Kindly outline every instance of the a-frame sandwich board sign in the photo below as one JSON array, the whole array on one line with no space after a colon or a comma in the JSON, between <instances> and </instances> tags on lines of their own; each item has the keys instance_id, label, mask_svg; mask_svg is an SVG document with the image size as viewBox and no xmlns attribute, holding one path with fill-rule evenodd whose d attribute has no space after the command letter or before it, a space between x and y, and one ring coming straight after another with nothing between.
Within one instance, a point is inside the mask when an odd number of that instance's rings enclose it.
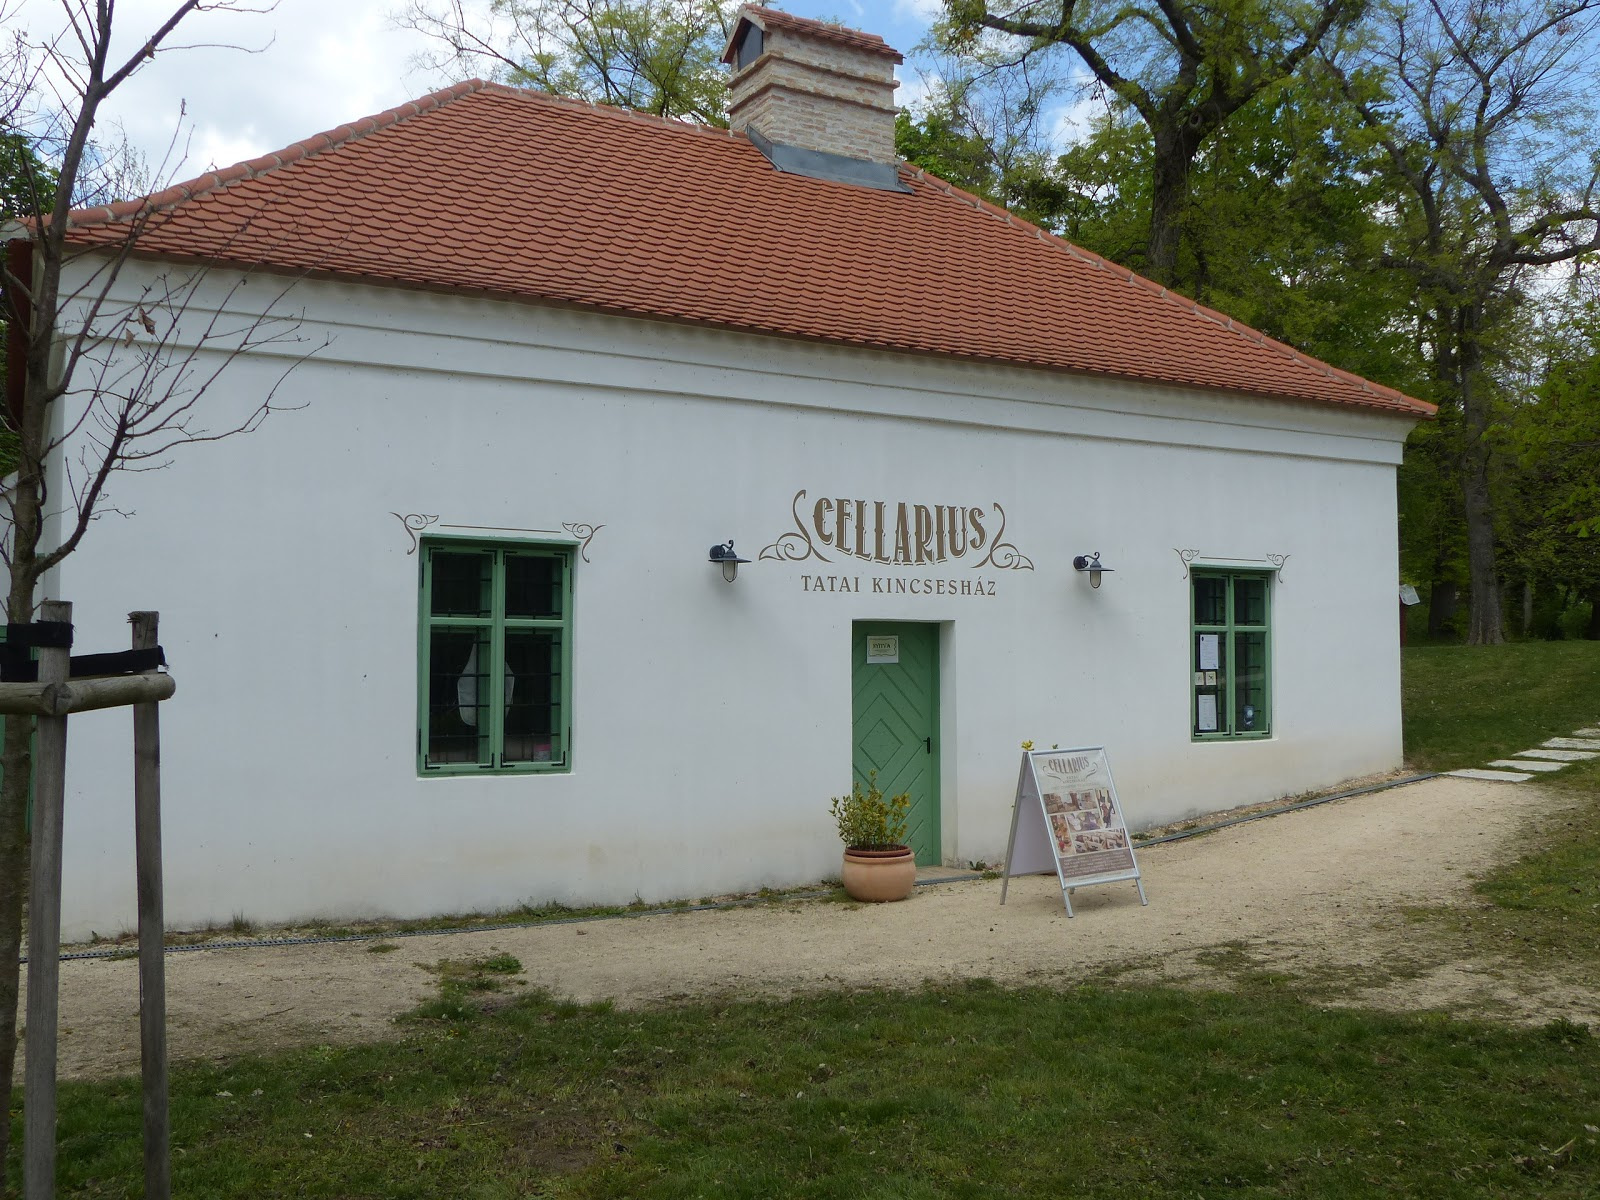
<instances>
[{"instance_id":1,"label":"a-frame sandwich board sign","mask_svg":"<svg viewBox=\"0 0 1600 1200\"><path fill-rule=\"evenodd\" d=\"M1070 895L1077 887L1127 880L1135 882L1142 906L1148 903L1121 810L1104 746L1025 751L1022 758L1002 886L1003 905L1011 876L1043 873L1056 870L1067 915L1073 917Z\"/></svg>"}]
</instances>

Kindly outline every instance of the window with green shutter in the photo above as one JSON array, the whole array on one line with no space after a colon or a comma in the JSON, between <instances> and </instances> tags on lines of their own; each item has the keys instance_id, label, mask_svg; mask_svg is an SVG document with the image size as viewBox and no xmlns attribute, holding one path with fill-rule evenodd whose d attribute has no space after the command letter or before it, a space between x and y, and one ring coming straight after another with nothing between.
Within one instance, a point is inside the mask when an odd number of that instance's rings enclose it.
<instances>
[{"instance_id":1,"label":"window with green shutter","mask_svg":"<svg viewBox=\"0 0 1600 1200\"><path fill-rule=\"evenodd\" d=\"M1265 573L1210 571L1191 571L1192 736L1198 740L1270 736L1271 730L1270 645L1270 577Z\"/></svg>"},{"instance_id":2,"label":"window with green shutter","mask_svg":"<svg viewBox=\"0 0 1600 1200\"><path fill-rule=\"evenodd\" d=\"M422 550L418 760L422 773L557 771L571 769L570 667L572 648L572 552L570 547L424 540Z\"/></svg>"}]
</instances>

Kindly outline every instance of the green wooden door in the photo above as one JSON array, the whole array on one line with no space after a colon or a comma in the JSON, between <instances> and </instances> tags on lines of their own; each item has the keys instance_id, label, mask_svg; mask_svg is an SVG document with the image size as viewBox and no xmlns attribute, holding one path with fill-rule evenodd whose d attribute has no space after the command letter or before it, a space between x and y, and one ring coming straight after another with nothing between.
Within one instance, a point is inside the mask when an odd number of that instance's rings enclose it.
<instances>
[{"instance_id":1,"label":"green wooden door","mask_svg":"<svg viewBox=\"0 0 1600 1200\"><path fill-rule=\"evenodd\" d=\"M866 787L869 771L877 771L877 781L885 795L912 794L908 839L919 865L937 865L941 860L938 718L938 625L888 622L856 622L853 629L853 767L855 779ZM880 653L874 657L898 657L898 662L868 662L869 638ZM897 639L889 645L881 644L881 639Z\"/></svg>"}]
</instances>

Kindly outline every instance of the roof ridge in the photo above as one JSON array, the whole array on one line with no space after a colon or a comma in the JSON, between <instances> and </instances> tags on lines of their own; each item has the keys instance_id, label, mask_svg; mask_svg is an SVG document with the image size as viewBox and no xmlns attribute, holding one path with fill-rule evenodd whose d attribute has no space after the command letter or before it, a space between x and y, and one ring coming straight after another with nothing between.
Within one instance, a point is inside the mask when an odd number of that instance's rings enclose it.
<instances>
[{"instance_id":1,"label":"roof ridge","mask_svg":"<svg viewBox=\"0 0 1600 1200\"><path fill-rule=\"evenodd\" d=\"M144 197L72 211L67 215L71 227L106 225L128 217L146 215L169 208L237 182L251 180L330 149L337 148L394 125L405 119L437 109L459 98L492 85L473 78L301 140L277 151L215 170Z\"/></svg>"},{"instance_id":2,"label":"roof ridge","mask_svg":"<svg viewBox=\"0 0 1600 1200\"><path fill-rule=\"evenodd\" d=\"M1324 376L1353 385L1373 396L1376 402L1400 405L1411 411L1429 414L1437 412L1436 406L1327 363L1153 281L1092 251L1088 250L973 193L968 192L925 170L908 164L920 177L931 181L953 198L968 202L977 209L1007 222L1033 230L1040 240L1161 300L1165 300L1228 331Z\"/></svg>"},{"instance_id":3,"label":"roof ridge","mask_svg":"<svg viewBox=\"0 0 1600 1200\"><path fill-rule=\"evenodd\" d=\"M629 122L644 123L677 131L711 135L726 140L741 140L743 136L723 126L706 124L653 114L604 103L562 96L535 88L521 87L495 81L483 84L482 91L501 94L536 105L590 113L603 117L612 117Z\"/></svg>"},{"instance_id":4,"label":"roof ridge","mask_svg":"<svg viewBox=\"0 0 1600 1200\"><path fill-rule=\"evenodd\" d=\"M1435 410L1428 405L1320 361L1187 299L913 165L896 164L912 195L865 191L842 184L799 188L780 178L742 133L474 79L142 199L74 213L74 243L117 245L150 218L142 254L253 263L412 287L441 287L794 337L1359 407L1415 419ZM773 236L753 243L750 263L722 261L729 218L780 222ZM902 254L910 287L884 283L881 263ZM1049 326L1019 287L1038 288L1058 319ZM951 285L970 260L993 263L970 278L967 294ZM852 225L859 213L861 230L814 240L807 231ZM486 234L477 217L499 223Z\"/></svg>"}]
</instances>

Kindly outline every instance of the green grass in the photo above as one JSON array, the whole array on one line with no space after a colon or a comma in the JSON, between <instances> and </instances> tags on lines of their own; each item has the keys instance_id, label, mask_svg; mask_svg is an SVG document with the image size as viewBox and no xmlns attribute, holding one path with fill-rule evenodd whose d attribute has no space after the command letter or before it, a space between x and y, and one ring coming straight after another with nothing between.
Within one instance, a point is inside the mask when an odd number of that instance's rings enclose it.
<instances>
[{"instance_id":1,"label":"green grass","mask_svg":"<svg viewBox=\"0 0 1600 1200\"><path fill-rule=\"evenodd\" d=\"M1600 642L1518 642L1498 647L1413 647L1403 652L1406 755L1409 763L1421 769L1441 770L1480 765L1582 727L1600 727ZM1453 932L1466 952L1482 957L1507 957L1540 970L1600 980L1600 760L1590 760L1541 777L1538 784L1556 795L1559 805L1534 828L1520 855L1475 882L1476 891L1487 907L1479 912L1430 910L1425 916Z\"/></svg>"},{"instance_id":2,"label":"green grass","mask_svg":"<svg viewBox=\"0 0 1600 1200\"><path fill-rule=\"evenodd\" d=\"M1005 990L980 982L911 993L812 994L787 1001L703 1004L629 1013L533 998L452 1020L414 1018L405 1041L345 1049L317 1048L174 1075L174 1194L185 1196L428 1197L991 1197L999 1195L1094 1197L1589 1197L1600 1193L1600 1044L1578 1025L1521 1030L1435 1018L1316 1010L1271 987L1209 996L1163 989ZM132 1079L62 1091L60 1174L63 1196L139 1195L139 1085Z\"/></svg>"},{"instance_id":3,"label":"green grass","mask_svg":"<svg viewBox=\"0 0 1600 1200\"><path fill-rule=\"evenodd\" d=\"M1214 966L1232 974L1236 990L1216 994L1145 987L1005 990L983 982L912 992L815 993L784 1001L704 1003L629 1013L526 995L513 957L435 963L440 995L408 1019L402 1041L348 1048L319 1047L174 1072L174 1194L187 1196L430 1197L987 1197L1006 1194L1105 1198L1589 1197L1600 1195L1600 1040L1566 1020L1538 1028L1315 1007L1291 993L1305 984L1258 968L1248 946L1219 948ZM1600 645L1567 642L1490 648L1416 647L1404 652L1408 761L1421 770L1474 765L1600 720ZM1419 936L1442 931L1466 954L1600 979L1600 766L1584 763L1545 780L1560 799L1522 857L1479 881L1480 909L1417 914ZM140 1194L138 1081L66 1085L62 1088L60 1194L129 1198Z\"/></svg>"},{"instance_id":4,"label":"green grass","mask_svg":"<svg viewBox=\"0 0 1600 1200\"><path fill-rule=\"evenodd\" d=\"M1467 951L1480 958L1508 958L1525 966L1579 985L1600 989L1600 788L1595 785L1600 772L1590 765L1580 776L1572 768L1555 777L1554 789L1572 793L1572 805L1545 818L1534 830L1527 853L1490 871L1473 886L1484 907L1478 911L1455 909L1430 914L1462 939Z\"/></svg>"},{"instance_id":5,"label":"green grass","mask_svg":"<svg viewBox=\"0 0 1600 1200\"><path fill-rule=\"evenodd\" d=\"M1430 646L1407 647L1402 654L1406 761L1419 770L1445 770L1475 766L1537 745L1546 738L1569 734L1574 728L1600 725L1600 642L1518 642L1494 647Z\"/></svg>"},{"instance_id":6,"label":"green grass","mask_svg":"<svg viewBox=\"0 0 1600 1200\"><path fill-rule=\"evenodd\" d=\"M415 1016L450 1021L468 1020L479 1011L483 994L502 991L513 982L513 977L522 973L523 967L519 960L508 954L502 953L490 957L470 960L442 960L427 969L440 978L440 993L437 999L426 1003L417 1010Z\"/></svg>"}]
</instances>

